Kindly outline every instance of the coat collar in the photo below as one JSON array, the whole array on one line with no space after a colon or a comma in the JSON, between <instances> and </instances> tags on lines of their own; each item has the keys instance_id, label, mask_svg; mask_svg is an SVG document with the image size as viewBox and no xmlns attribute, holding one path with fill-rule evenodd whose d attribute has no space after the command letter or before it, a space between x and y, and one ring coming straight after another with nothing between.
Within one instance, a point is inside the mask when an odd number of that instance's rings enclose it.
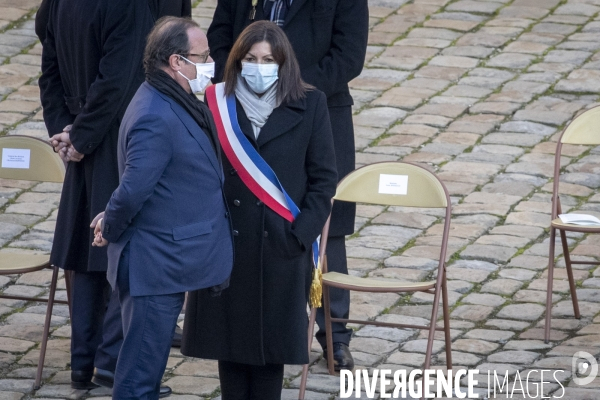
<instances>
[{"instance_id":1,"label":"coat collar","mask_svg":"<svg viewBox=\"0 0 600 400\"><path fill-rule=\"evenodd\" d=\"M285 27L289 22L297 13L302 7L307 0L293 0L291 5L286 16L285 21L283 27ZM268 0L263 0L258 4L256 12L255 19L256 20L269 19L269 16L264 16L264 2ZM251 4L251 0L246 0L247 4ZM247 10L251 10L250 6Z\"/></svg>"},{"instance_id":2,"label":"coat collar","mask_svg":"<svg viewBox=\"0 0 600 400\"><path fill-rule=\"evenodd\" d=\"M255 139L253 133L251 125L246 116L242 106L236 98L236 104L239 123L244 133L253 143L257 143L259 147L291 130L303 120L303 112L306 108L306 99L303 99L283 104L273 110L266 123L261 130L257 140Z\"/></svg>"},{"instance_id":3,"label":"coat collar","mask_svg":"<svg viewBox=\"0 0 600 400\"><path fill-rule=\"evenodd\" d=\"M221 165L209 139L207 135L198 125L190 115L174 100L160 91L148 84L156 93L169 103L172 110L178 117L192 136L200 146L208 158L211 164L217 173L221 180L223 180ZM216 143L218 144L218 139Z\"/></svg>"}]
</instances>

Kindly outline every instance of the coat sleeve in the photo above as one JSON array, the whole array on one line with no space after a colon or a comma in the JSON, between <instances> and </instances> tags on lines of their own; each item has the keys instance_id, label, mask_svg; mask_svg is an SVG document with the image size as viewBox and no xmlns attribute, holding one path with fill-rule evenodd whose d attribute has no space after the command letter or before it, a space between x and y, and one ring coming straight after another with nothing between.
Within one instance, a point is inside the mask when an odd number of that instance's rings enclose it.
<instances>
[{"instance_id":1,"label":"coat sleeve","mask_svg":"<svg viewBox=\"0 0 600 400\"><path fill-rule=\"evenodd\" d=\"M292 232L306 249L310 249L312 244L321 232L324 225L330 213L332 204L331 200L335 194L337 181L337 176L333 140L327 108L326 99L323 93L315 91L319 95L313 109L315 113L311 134L306 157L306 169L308 180L307 192L300 207L300 213L292 224Z\"/></svg>"},{"instance_id":2,"label":"coat sleeve","mask_svg":"<svg viewBox=\"0 0 600 400\"><path fill-rule=\"evenodd\" d=\"M131 223L146 201L152 194L159 180L172 157L173 151L172 143L169 139L169 133L171 129L163 118L154 114L148 114L137 121L127 135L125 168L119 185L112 195L107 205L103 222L103 237L110 242L116 242Z\"/></svg>"},{"instance_id":3,"label":"coat sleeve","mask_svg":"<svg viewBox=\"0 0 600 400\"><path fill-rule=\"evenodd\" d=\"M215 76L213 79L213 83L222 82L225 65L230 51L234 43L233 32L234 10L232 10L232 5L231 0L218 0L217 6L213 18L212 22L207 32L207 36L209 44L211 56L215 62Z\"/></svg>"},{"instance_id":4,"label":"coat sleeve","mask_svg":"<svg viewBox=\"0 0 600 400\"><path fill-rule=\"evenodd\" d=\"M110 2L111 6L101 24L103 32L100 32L103 56L100 61L98 74L88 90L85 105L81 113L77 115L73 124L71 139L73 145L78 152L85 154L91 154L102 141L112 125L117 121L121 119L129 102L142 80L142 60L145 37L151 26L151 20L148 8L144 1L126 1Z\"/></svg>"},{"instance_id":5,"label":"coat sleeve","mask_svg":"<svg viewBox=\"0 0 600 400\"><path fill-rule=\"evenodd\" d=\"M365 59L368 36L368 5L367 0L339 0L336 7L331 42L329 50L319 62L303 69L302 73L304 80L315 86L324 92L327 97L336 93L339 89L361 73Z\"/></svg>"},{"instance_id":6,"label":"coat sleeve","mask_svg":"<svg viewBox=\"0 0 600 400\"><path fill-rule=\"evenodd\" d=\"M44 27L42 34L44 38L42 54L42 63L41 67L42 73L38 81L43 112L44 121L50 136L62 132L63 128L73 122L73 117L70 113L65 103L65 93L58 61L56 50L55 39L52 21L49 18L50 11L48 2L45 2L45 6L44 15L40 15L40 30L43 23ZM36 29L38 23L36 16Z\"/></svg>"},{"instance_id":7,"label":"coat sleeve","mask_svg":"<svg viewBox=\"0 0 600 400\"><path fill-rule=\"evenodd\" d=\"M43 45L46 35L46 33L49 16L50 7L50 0L43 0L38 9L36 13L35 20L35 32L37 36Z\"/></svg>"}]
</instances>

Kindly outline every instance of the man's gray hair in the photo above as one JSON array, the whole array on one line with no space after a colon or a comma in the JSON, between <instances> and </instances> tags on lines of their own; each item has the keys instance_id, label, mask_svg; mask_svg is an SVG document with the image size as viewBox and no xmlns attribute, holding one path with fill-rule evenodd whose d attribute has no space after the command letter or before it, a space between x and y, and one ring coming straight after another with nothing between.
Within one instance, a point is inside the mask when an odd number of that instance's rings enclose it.
<instances>
[{"instance_id":1,"label":"man's gray hair","mask_svg":"<svg viewBox=\"0 0 600 400\"><path fill-rule=\"evenodd\" d=\"M187 32L190 28L199 28L199 25L191 19L168 16L159 19L151 31L148 36L144 54L143 64L146 74L150 74L161 68L169 65L169 57L173 54L179 54L187 57L190 50L190 45Z\"/></svg>"}]
</instances>

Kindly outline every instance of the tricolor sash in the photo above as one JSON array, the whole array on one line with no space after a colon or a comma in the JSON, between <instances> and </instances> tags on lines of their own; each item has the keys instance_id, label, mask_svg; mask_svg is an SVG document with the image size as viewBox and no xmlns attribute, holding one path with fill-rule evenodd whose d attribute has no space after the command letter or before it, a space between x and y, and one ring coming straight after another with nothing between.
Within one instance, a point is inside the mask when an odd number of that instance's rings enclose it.
<instances>
[{"instance_id":1,"label":"tricolor sash","mask_svg":"<svg viewBox=\"0 0 600 400\"><path fill-rule=\"evenodd\" d=\"M206 88L205 92L208 105L213 114L220 144L228 160L236 170L240 178L252 193L268 207L282 217L292 223L301 211L282 186L275 173L245 136L240 127L237 119L236 100L234 95L226 96L224 82ZM314 267L318 269L319 243L319 237L312 245Z\"/></svg>"}]
</instances>

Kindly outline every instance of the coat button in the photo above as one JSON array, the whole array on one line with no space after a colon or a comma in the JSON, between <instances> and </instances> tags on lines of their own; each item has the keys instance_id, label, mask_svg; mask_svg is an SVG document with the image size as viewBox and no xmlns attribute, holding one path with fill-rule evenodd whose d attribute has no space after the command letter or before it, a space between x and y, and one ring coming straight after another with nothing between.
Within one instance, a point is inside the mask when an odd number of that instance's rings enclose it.
<instances>
[{"instance_id":1,"label":"coat button","mask_svg":"<svg viewBox=\"0 0 600 400\"><path fill-rule=\"evenodd\" d=\"M240 233L236 230L233 230L232 232L233 236L238 236L239 234Z\"/></svg>"},{"instance_id":2,"label":"coat button","mask_svg":"<svg viewBox=\"0 0 600 400\"><path fill-rule=\"evenodd\" d=\"M239 207L241 203L240 200L237 199L236 198L233 202L234 205Z\"/></svg>"},{"instance_id":3,"label":"coat button","mask_svg":"<svg viewBox=\"0 0 600 400\"><path fill-rule=\"evenodd\" d=\"M268 237L268 232L266 231L264 231L263 235L265 238Z\"/></svg>"},{"instance_id":4,"label":"coat button","mask_svg":"<svg viewBox=\"0 0 600 400\"><path fill-rule=\"evenodd\" d=\"M256 203L257 206L260 206L264 203L262 201L258 200Z\"/></svg>"},{"instance_id":5,"label":"coat button","mask_svg":"<svg viewBox=\"0 0 600 400\"><path fill-rule=\"evenodd\" d=\"M225 212L224 216L226 217L224 218L229 218L230 215L229 212Z\"/></svg>"},{"instance_id":6,"label":"coat button","mask_svg":"<svg viewBox=\"0 0 600 400\"><path fill-rule=\"evenodd\" d=\"M230 169L229 173L231 174L229 175L233 175L232 176L237 174L237 170L233 168L231 169Z\"/></svg>"}]
</instances>

